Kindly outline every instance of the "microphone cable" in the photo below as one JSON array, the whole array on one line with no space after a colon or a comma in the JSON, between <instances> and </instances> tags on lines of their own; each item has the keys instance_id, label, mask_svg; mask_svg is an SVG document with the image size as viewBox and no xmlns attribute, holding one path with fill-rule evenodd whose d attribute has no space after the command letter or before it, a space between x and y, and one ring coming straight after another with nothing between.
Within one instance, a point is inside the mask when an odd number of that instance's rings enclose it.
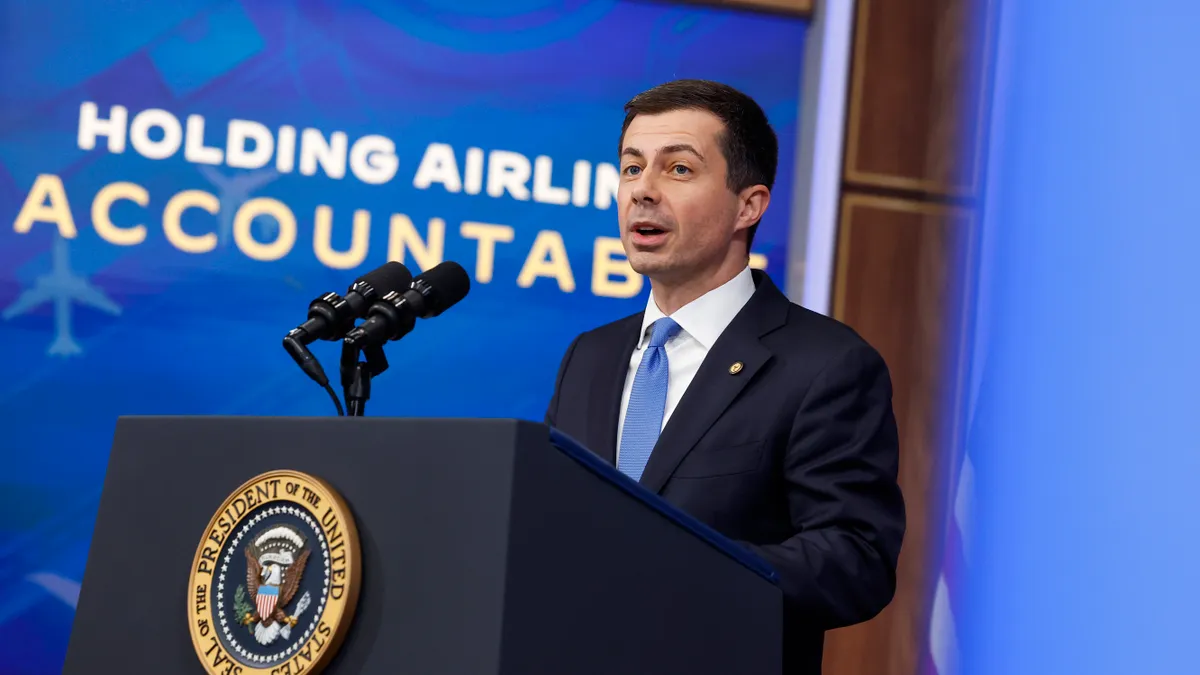
<instances>
[{"instance_id":1,"label":"microphone cable","mask_svg":"<svg viewBox=\"0 0 1200 675\"><path fill-rule=\"evenodd\" d=\"M327 393L336 407L338 416L345 416L345 414L342 403L333 388L327 380L323 385L323 388Z\"/></svg>"}]
</instances>

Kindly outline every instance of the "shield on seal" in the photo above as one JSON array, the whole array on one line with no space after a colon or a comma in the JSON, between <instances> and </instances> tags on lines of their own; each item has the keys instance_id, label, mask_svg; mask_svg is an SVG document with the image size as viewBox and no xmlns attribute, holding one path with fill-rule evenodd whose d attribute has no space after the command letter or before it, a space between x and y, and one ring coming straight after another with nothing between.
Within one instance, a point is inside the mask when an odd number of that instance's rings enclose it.
<instances>
[{"instance_id":1,"label":"shield on seal","mask_svg":"<svg viewBox=\"0 0 1200 675\"><path fill-rule=\"evenodd\" d=\"M260 617L266 618L270 616L276 605L279 589L277 586L263 585L258 588L255 600L256 602L256 608Z\"/></svg>"}]
</instances>

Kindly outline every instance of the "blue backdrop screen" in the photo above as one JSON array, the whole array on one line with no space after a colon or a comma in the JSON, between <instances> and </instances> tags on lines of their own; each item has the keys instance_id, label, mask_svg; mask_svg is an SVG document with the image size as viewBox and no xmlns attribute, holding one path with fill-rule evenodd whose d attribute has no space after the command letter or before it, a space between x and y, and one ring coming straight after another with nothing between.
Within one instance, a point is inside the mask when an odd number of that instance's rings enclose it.
<instances>
[{"instance_id":1,"label":"blue backdrop screen","mask_svg":"<svg viewBox=\"0 0 1200 675\"><path fill-rule=\"evenodd\" d=\"M753 264L784 281L805 21L672 4L607 0L355 1L47 0L0 4L0 420L0 649L3 673L51 673L61 667L116 418L128 414L328 415L333 404L284 354L279 341L321 291L343 291L356 276L394 258L416 271L456 259L472 274L473 288L466 301L389 348L391 370L375 383L369 415L542 417L564 349L576 333L640 310L650 289L623 261L616 224L616 150L624 102L637 92L679 76L711 78L742 88L764 105L780 137L781 162L774 199L756 240ZM337 346L318 342L314 350L336 377Z\"/></svg>"}]
</instances>

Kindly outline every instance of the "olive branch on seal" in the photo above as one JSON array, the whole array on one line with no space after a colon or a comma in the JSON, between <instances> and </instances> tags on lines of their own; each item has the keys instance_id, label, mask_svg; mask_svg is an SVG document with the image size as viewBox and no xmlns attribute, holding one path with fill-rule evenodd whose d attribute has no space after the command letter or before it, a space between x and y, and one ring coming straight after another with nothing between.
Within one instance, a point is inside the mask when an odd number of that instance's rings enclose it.
<instances>
[{"instance_id":1,"label":"olive branch on seal","mask_svg":"<svg viewBox=\"0 0 1200 675\"><path fill-rule=\"evenodd\" d=\"M252 615L255 609L247 600L244 586L240 585L236 588L234 599L234 607L236 615L240 620L248 615ZM253 626L247 624L247 628L252 634L254 631Z\"/></svg>"}]
</instances>

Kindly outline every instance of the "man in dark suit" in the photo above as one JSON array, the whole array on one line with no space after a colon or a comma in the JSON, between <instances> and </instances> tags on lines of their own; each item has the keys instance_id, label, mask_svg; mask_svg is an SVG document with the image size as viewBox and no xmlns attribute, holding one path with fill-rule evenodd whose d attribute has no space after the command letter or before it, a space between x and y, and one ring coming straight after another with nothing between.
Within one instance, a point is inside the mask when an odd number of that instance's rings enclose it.
<instances>
[{"instance_id":1,"label":"man in dark suit","mask_svg":"<svg viewBox=\"0 0 1200 675\"><path fill-rule=\"evenodd\" d=\"M768 206L777 164L778 143L763 111L752 99L729 87L706 81L673 81L640 94L628 103L620 142L621 182L618 196L620 233L631 267L651 280L652 292L645 311L577 336L565 353L545 419L670 502L761 556L777 570L785 599L785 672L819 674L824 631L871 619L892 600L905 521L904 505L897 482L898 442L889 373L879 354L848 327L791 303L767 276L748 267L749 249L758 223Z\"/></svg>"}]
</instances>

